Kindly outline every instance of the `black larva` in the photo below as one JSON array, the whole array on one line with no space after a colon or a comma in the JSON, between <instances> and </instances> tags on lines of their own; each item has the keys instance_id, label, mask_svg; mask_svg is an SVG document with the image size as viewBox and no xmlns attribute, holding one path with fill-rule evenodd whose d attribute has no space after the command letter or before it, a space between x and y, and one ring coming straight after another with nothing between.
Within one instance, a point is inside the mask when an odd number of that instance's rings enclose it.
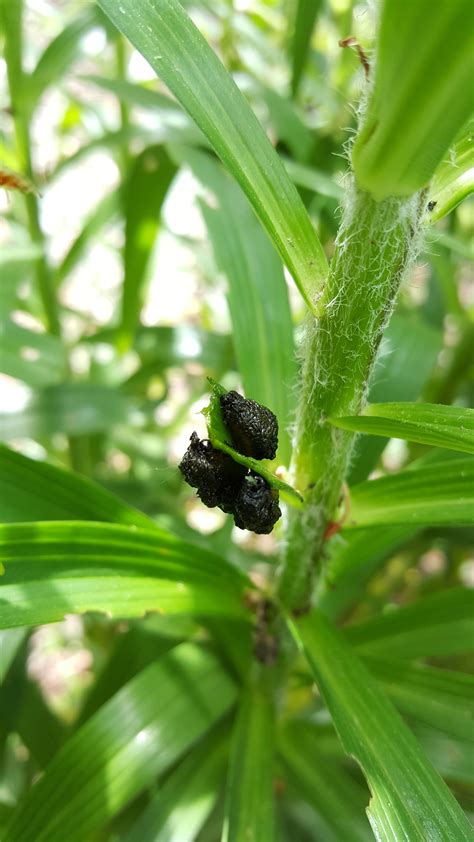
<instances>
[{"instance_id":1,"label":"black larva","mask_svg":"<svg viewBox=\"0 0 474 842\"><path fill-rule=\"evenodd\" d=\"M267 408L252 400L245 398L234 390L220 396L220 403L225 424L232 438L233 445L237 451L243 455L252 457L256 459L273 459L276 454L278 443L278 424L276 416Z\"/></svg>"}]
</instances>

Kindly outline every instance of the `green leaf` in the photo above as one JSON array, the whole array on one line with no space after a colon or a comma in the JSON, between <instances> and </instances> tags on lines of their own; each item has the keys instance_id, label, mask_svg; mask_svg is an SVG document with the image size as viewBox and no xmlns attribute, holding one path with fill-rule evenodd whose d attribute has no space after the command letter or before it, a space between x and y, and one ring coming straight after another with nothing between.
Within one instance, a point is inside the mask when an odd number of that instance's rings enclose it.
<instances>
[{"instance_id":1,"label":"green leaf","mask_svg":"<svg viewBox=\"0 0 474 842\"><path fill-rule=\"evenodd\" d=\"M338 617L361 597L369 580L391 554L395 553L397 549L416 534L416 530L410 527L392 527L381 529L372 529L344 530L332 540L328 548L329 556L325 566L324 574L318 579L315 589L315 602L323 613L330 618Z\"/></svg>"},{"instance_id":2,"label":"green leaf","mask_svg":"<svg viewBox=\"0 0 474 842\"><path fill-rule=\"evenodd\" d=\"M296 96L305 65L308 57L311 39L317 17L320 13L322 4L321 0L297 0L297 5L293 36L291 44L292 72L292 90L293 96Z\"/></svg>"},{"instance_id":3,"label":"green leaf","mask_svg":"<svg viewBox=\"0 0 474 842\"><path fill-rule=\"evenodd\" d=\"M83 477L43 462L37 462L0 445L0 522L16 522L58 520L94 520L137 525L150 529L155 527L153 521L109 492Z\"/></svg>"},{"instance_id":4,"label":"green leaf","mask_svg":"<svg viewBox=\"0 0 474 842\"><path fill-rule=\"evenodd\" d=\"M282 160L287 171L294 184L309 190L321 196L326 196L340 201L344 195L344 190L332 177L325 172L301 163L282 157Z\"/></svg>"},{"instance_id":5,"label":"green leaf","mask_svg":"<svg viewBox=\"0 0 474 842\"><path fill-rule=\"evenodd\" d=\"M441 332L412 314L408 315L395 315L391 320L383 336L380 350L369 390L369 400L375 403L394 401L415 401L419 396L426 381L430 377L443 344ZM363 481L375 467L379 458L387 443L383 438L367 437L359 437L356 441L354 454L349 476L349 485ZM414 358L418 364L413 365Z\"/></svg>"},{"instance_id":6,"label":"green leaf","mask_svg":"<svg viewBox=\"0 0 474 842\"><path fill-rule=\"evenodd\" d=\"M7 629L0 631L0 685L2 684L19 649L24 641L26 633L25 629L19 628L17 629Z\"/></svg>"},{"instance_id":7,"label":"green leaf","mask_svg":"<svg viewBox=\"0 0 474 842\"><path fill-rule=\"evenodd\" d=\"M387 659L384 654L383 658L368 657L364 659L370 670L381 683L385 691L397 708L403 713L452 736L474 742L474 676L445 669L409 663L392 659Z\"/></svg>"},{"instance_id":8,"label":"green leaf","mask_svg":"<svg viewBox=\"0 0 474 842\"><path fill-rule=\"evenodd\" d=\"M222 842L272 842L274 834L273 777L274 749L274 713L272 701L265 691L257 688L252 688L245 692L242 698L233 735L227 786L226 811L222 838Z\"/></svg>"},{"instance_id":9,"label":"green leaf","mask_svg":"<svg viewBox=\"0 0 474 842\"><path fill-rule=\"evenodd\" d=\"M225 771L225 764L228 746L220 730L207 738L189 754L169 777L136 822L125 836L122 842L193 842L217 801L220 787Z\"/></svg>"},{"instance_id":10,"label":"green leaf","mask_svg":"<svg viewBox=\"0 0 474 842\"><path fill-rule=\"evenodd\" d=\"M57 267L54 273L54 282L56 286L60 286L63 281L76 266L80 261L90 244L91 240L98 235L101 230L114 216L118 211L121 192L121 188L118 188L105 195L96 206L88 217L83 225L82 230L73 242L61 262Z\"/></svg>"},{"instance_id":11,"label":"green leaf","mask_svg":"<svg viewBox=\"0 0 474 842\"><path fill-rule=\"evenodd\" d=\"M209 438L214 447L230 455L237 462L259 474L274 488L281 491L286 501L292 505L300 507L303 499L297 490L281 480L264 466L264 460L257 460L251 457L243 456L225 442L231 439L224 422L221 410L219 397L227 391L222 386L208 378L212 387L210 405L201 412L206 418Z\"/></svg>"},{"instance_id":12,"label":"green leaf","mask_svg":"<svg viewBox=\"0 0 474 842\"><path fill-rule=\"evenodd\" d=\"M473 102L471 94L472 54L474 50L474 30L465 23L470 20L472 8L470 0L436 0L420 0L400 6L399 0L383 0L375 63L375 77L362 127L355 141L352 154L353 168L359 185L379 199L390 195L407 196L426 186L439 163L472 111Z\"/></svg>"},{"instance_id":13,"label":"green leaf","mask_svg":"<svg viewBox=\"0 0 474 842\"><path fill-rule=\"evenodd\" d=\"M462 201L474 192L474 119L470 119L459 135L454 145L436 170L430 186L429 199L435 205L429 216L429 222L434 223L448 214Z\"/></svg>"},{"instance_id":14,"label":"green leaf","mask_svg":"<svg viewBox=\"0 0 474 842\"><path fill-rule=\"evenodd\" d=\"M453 781L461 781L470 784L474 784L474 759L471 743L463 740L454 739L434 729L414 722L412 727L417 737L434 766L444 778Z\"/></svg>"},{"instance_id":15,"label":"green leaf","mask_svg":"<svg viewBox=\"0 0 474 842\"><path fill-rule=\"evenodd\" d=\"M0 628L55 622L62 619L66 613L81 613L87 611L102 611L116 617L138 617L148 612L163 614L213 614L244 618L248 615L243 600L243 589L249 582L243 574L220 558L198 547L185 543L163 530L145 530L132 526L82 522L44 523L4 525L0 527L0 556L6 569L0 585L3 606L0 618Z\"/></svg>"},{"instance_id":16,"label":"green leaf","mask_svg":"<svg viewBox=\"0 0 474 842\"><path fill-rule=\"evenodd\" d=\"M69 24L61 29L58 36L50 42L40 57L34 69L25 81L25 92L29 109L33 109L47 88L63 80L72 62L80 55L81 38L91 29L98 24L98 17L96 8L92 5L83 8L78 16Z\"/></svg>"},{"instance_id":17,"label":"green leaf","mask_svg":"<svg viewBox=\"0 0 474 842\"><path fill-rule=\"evenodd\" d=\"M366 842L370 837L370 830L365 813L368 794L363 789L340 764L325 756L321 751L318 730L310 722L294 720L286 724L279 739L279 752L283 759L289 783L293 784L293 790L316 810L324 823L325 839L335 842Z\"/></svg>"},{"instance_id":18,"label":"green leaf","mask_svg":"<svg viewBox=\"0 0 474 842\"><path fill-rule=\"evenodd\" d=\"M15 377L32 386L39 388L59 383L64 379L66 370L66 350L61 340L53 336L24 328L10 321L0 321L0 371L10 376Z\"/></svg>"},{"instance_id":19,"label":"green leaf","mask_svg":"<svg viewBox=\"0 0 474 842\"><path fill-rule=\"evenodd\" d=\"M160 225L161 209L171 183L176 173L176 169L163 146L154 146L145 149L134 161L129 174L124 194L125 231L124 270L125 274L122 295L121 332L121 341L127 347L131 342L138 322L143 301L147 269Z\"/></svg>"},{"instance_id":20,"label":"green leaf","mask_svg":"<svg viewBox=\"0 0 474 842\"><path fill-rule=\"evenodd\" d=\"M345 750L360 764L372 793L368 814L375 836L385 842L424 842L428 839L454 839L458 842L472 838L470 824L447 787L430 764L417 741L374 679L338 632L316 611L292 623L293 634L305 653Z\"/></svg>"},{"instance_id":21,"label":"green leaf","mask_svg":"<svg viewBox=\"0 0 474 842\"><path fill-rule=\"evenodd\" d=\"M100 5L118 28L142 54L199 126L244 191L291 273L301 293L310 307L314 307L316 298L327 271L326 259L302 202L283 165L270 144L261 126L239 90L214 53L176 0L157 0L152 4L146 0L124 0L119 5L113 0L100 0Z\"/></svg>"},{"instance_id":22,"label":"green leaf","mask_svg":"<svg viewBox=\"0 0 474 842\"><path fill-rule=\"evenodd\" d=\"M349 641L365 654L408 659L423 657L437 657L461 653L468 651L474 638L474 592L468 588L456 587L428 596L411 604L396 608L362 623L350 627L345 631Z\"/></svg>"},{"instance_id":23,"label":"green leaf","mask_svg":"<svg viewBox=\"0 0 474 842\"><path fill-rule=\"evenodd\" d=\"M107 431L114 425L126 421L129 411L126 399L117 389L90 383L70 383L49 387L35 394L23 410L16 412L0 412L0 440L6 441L25 437L35 439L50 435L56 432L62 432L69 435L83 435Z\"/></svg>"},{"instance_id":24,"label":"green leaf","mask_svg":"<svg viewBox=\"0 0 474 842\"><path fill-rule=\"evenodd\" d=\"M278 459L285 465L289 465L291 450L288 428L294 412L295 395L292 388L297 374L292 321L282 264L264 233L255 223L255 217L238 188L209 156L189 150L183 157L203 184L214 193L217 207L202 203L204 217L209 233L218 267L225 275L228 283L227 298L232 322L234 347L245 392L247 396L272 409L279 421L279 442Z\"/></svg>"},{"instance_id":25,"label":"green leaf","mask_svg":"<svg viewBox=\"0 0 474 842\"><path fill-rule=\"evenodd\" d=\"M339 428L375 435L387 436L463 452L474 454L474 410L462 407L433 404L405 403L383 403L368 405L360 416L329 418L330 423Z\"/></svg>"},{"instance_id":26,"label":"green leaf","mask_svg":"<svg viewBox=\"0 0 474 842\"><path fill-rule=\"evenodd\" d=\"M125 686L90 720L73 736L55 757L44 774L16 810L3 838L4 842L71 842L81 842L96 830L100 829L130 801L178 758L229 709L235 698L235 688L214 657L191 644L184 644L148 667Z\"/></svg>"},{"instance_id":27,"label":"green leaf","mask_svg":"<svg viewBox=\"0 0 474 842\"><path fill-rule=\"evenodd\" d=\"M454 459L442 464L425 467L406 469L398 474L368 481L355 486L351 490L351 505L347 528L381 525L466 525L474 522L474 461L466 457L462 459Z\"/></svg>"}]
</instances>

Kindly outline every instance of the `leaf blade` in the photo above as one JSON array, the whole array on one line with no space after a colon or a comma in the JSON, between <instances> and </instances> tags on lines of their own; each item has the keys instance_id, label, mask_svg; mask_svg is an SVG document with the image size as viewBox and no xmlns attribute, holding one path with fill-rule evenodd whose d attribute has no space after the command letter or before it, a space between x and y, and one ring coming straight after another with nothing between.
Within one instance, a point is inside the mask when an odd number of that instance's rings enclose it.
<instances>
[{"instance_id":1,"label":"leaf blade","mask_svg":"<svg viewBox=\"0 0 474 842\"><path fill-rule=\"evenodd\" d=\"M474 409L436 404L400 403L382 403L368 405L360 416L329 418L331 425L344 429L375 435L388 436L473 454L474 450Z\"/></svg>"},{"instance_id":2,"label":"leaf blade","mask_svg":"<svg viewBox=\"0 0 474 842\"><path fill-rule=\"evenodd\" d=\"M116 25L145 57L206 135L224 163L240 184L281 255L309 306L314 307L317 294L327 270L327 261L302 202L284 167L265 136L262 128L240 92L215 55L176 0L159 0L152 5L142 0L126 0L118 6L113 0L100 0L100 5Z\"/></svg>"},{"instance_id":3,"label":"leaf blade","mask_svg":"<svg viewBox=\"0 0 474 842\"><path fill-rule=\"evenodd\" d=\"M456 839L467 841L471 836L470 824L448 789L427 760L415 738L359 659L351 650L337 631L319 613L313 613L294 622L291 627L296 640L304 650L346 752L354 757L361 766L370 786L372 797L368 810L370 821L376 837L392 842L408 839L412 842L422 842L436 833L438 838L451 839L454 832Z\"/></svg>"}]
</instances>

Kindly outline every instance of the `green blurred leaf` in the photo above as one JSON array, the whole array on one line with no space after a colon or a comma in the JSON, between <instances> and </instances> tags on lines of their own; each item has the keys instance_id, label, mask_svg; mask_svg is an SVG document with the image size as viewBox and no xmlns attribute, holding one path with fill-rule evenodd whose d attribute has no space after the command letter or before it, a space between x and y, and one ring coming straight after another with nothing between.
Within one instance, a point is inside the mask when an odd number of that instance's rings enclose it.
<instances>
[{"instance_id":1,"label":"green blurred leaf","mask_svg":"<svg viewBox=\"0 0 474 842\"><path fill-rule=\"evenodd\" d=\"M440 669L435 667L408 663L388 658L382 658L368 657L364 659L371 671L381 683L388 696L401 712L452 736L474 742L474 676L446 669Z\"/></svg>"},{"instance_id":2,"label":"green blurred leaf","mask_svg":"<svg viewBox=\"0 0 474 842\"><path fill-rule=\"evenodd\" d=\"M293 96L296 96L308 56L312 34L315 26L316 20L321 10L322 4L321 0L296 0L296 12L293 37L291 44L292 72L292 90Z\"/></svg>"},{"instance_id":3,"label":"green blurred leaf","mask_svg":"<svg viewBox=\"0 0 474 842\"><path fill-rule=\"evenodd\" d=\"M451 460L441 465L406 469L397 474L365 482L352 488L350 514L346 524L346 528L380 525L466 525L474 522L474 461L468 458Z\"/></svg>"},{"instance_id":4,"label":"green blurred leaf","mask_svg":"<svg viewBox=\"0 0 474 842\"><path fill-rule=\"evenodd\" d=\"M312 613L292 623L292 630L299 645L303 648L345 750L360 764L372 793L368 814L375 836L385 842L424 842L428 839L454 839L458 842L471 839L471 825L447 787L432 767L409 729L371 675L341 636L318 612Z\"/></svg>"},{"instance_id":5,"label":"green blurred leaf","mask_svg":"<svg viewBox=\"0 0 474 842\"><path fill-rule=\"evenodd\" d=\"M0 685L2 684L9 670L11 665L17 654L24 640L26 633L25 629L17 628L19 629L5 629L0 632Z\"/></svg>"},{"instance_id":6,"label":"green blurred leaf","mask_svg":"<svg viewBox=\"0 0 474 842\"><path fill-rule=\"evenodd\" d=\"M310 190L322 196L327 196L340 201L344 195L344 190L331 176L322 171L301 163L282 157L282 160L289 176L296 185Z\"/></svg>"},{"instance_id":7,"label":"green blurred leaf","mask_svg":"<svg viewBox=\"0 0 474 842\"><path fill-rule=\"evenodd\" d=\"M397 438L473 454L474 450L474 410L462 407L433 404L407 403L383 403L367 405L360 416L329 418L330 423L339 428L370 434Z\"/></svg>"},{"instance_id":8,"label":"green blurred leaf","mask_svg":"<svg viewBox=\"0 0 474 842\"><path fill-rule=\"evenodd\" d=\"M89 5L82 8L78 16L60 31L58 36L50 42L40 57L33 71L25 80L25 92L28 108L33 109L47 88L61 81L72 63L80 54L81 38L99 22L96 6Z\"/></svg>"},{"instance_id":9,"label":"green blurred leaf","mask_svg":"<svg viewBox=\"0 0 474 842\"><path fill-rule=\"evenodd\" d=\"M3 606L0 618L0 628L59 621L68 613L81 613L87 611L102 611L116 617L138 617L148 612L163 614L221 614L243 619L248 615L243 600L243 589L249 582L243 574L219 557L178 539L163 530L145 530L132 526L82 522L42 523L4 525L0 527L0 556L6 569L0 583L0 593Z\"/></svg>"},{"instance_id":10,"label":"green blurred leaf","mask_svg":"<svg viewBox=\"0 0 474 842\"><path fill-rule=\"evenodd\" d=\"M443 777L451 781L461 781L470 784L474 784L474 756L471 743L464 740L455 739L437 730L415 722L412 727L417 737L434 766Z\"/></svg>"},{"instance_id":11,"label":"green blurred leaf","mask_svg":"<svg viewBox=\"0 0 474 842\"><path fill-rule=\"evenodd\" d=\"M40 780L16 810L4 836L4 842L72 842L83 842L92 832L101 828L160 773L168 767L226 712L235 699L235 688L214 657L193 645L184 644L148 667L120 690L100 711L73 736L53 760Z\"/></svg>"},{"instance_id":12,"label":"green blurred leaf","mask_svg":"<svg viewBox=\"0 0 474 842\"><path fill-rule=\"evenodd\" d=\"M217 801L221 784L225 771L225 764L228 746L220 730L210 735L192 751L172 773L124 838L124 842L193 842Z\"/></svg>"},{"instance_id":13,"label":"green blurred leaf","mask_svg":"<svg viewBox=\"0 0 474 842\"><path fill-rule=\"evenodd\" d=\"M362 127L355 141L352 154L353 168L359 185L379 199L390 195L407 196L426 186L438 165L473 109L473 101L471 89L472 59L474 48L473 28L466 24L470 19L472 8L470 0L439 0L435 3L425 0L400 5L399 0L383 0L375 63L375 77Z\"/></svg>"},{"instance_id":14,"label":"green blurred leaf","mask_svg":"<svg viewBox=\"0 0 474 842\"><path fill-rule=\"evenodd\" d=\"M35 394L22 411L12 412L0 412L0 440L6 441L21 438L42 438L56 432L61 432L71 435L83 435L107 431L115 424L122 423L128 419L130 408L125 397L117 389L90 383L70 383L49 387Z\"/></svg>"},{"instance_id":15,"label":"green blurred leaf","mask_svg":"<svg viewBox=\"0 0 474 842\"><path fill-rule=\"evenodd\" d=\"M217 206L202 202L202 208L218 267L224 274L228 283L227 297L233 328L233 341L239 369L246 395L271 409L276 414L279 424L279 459L285 466L289 464L291 449L288 427L294 412L295 396L293 389L297 371L291 314L282 264L262 230L255 222L255 217L239 189L210 157L190 150L184 158L201 182L214 193Z\"/></svg>"},{"instance_id":16,"label":"green blurred leaf","mask_svg":"<svg viewBox=\"0 0 474 842\"><path fill-rule=\"evenodd\" d=\"M61 382L64 378L66 370L66 350L60 339L45 333L41 333L24 328L10 321L0 321L0 371L13 377L18 378L24 382L40 388Z\"/></svg>"},{"instance_id":17,"label":"green blurred leaf","mask_svg":"<svg viewBox=\"0 0 474 842\"><path fill-rule=\"evenodd\" d=\"M272 842L274 834L273 775L274 751L274 715L273 704L269 695L259 688L250 688L243 695L233 733L230 761L227 784L226 813L224 823L222 842Z\"/></svg>"},{"instance_id":18,"label":"green blurred leaf","mask_svg":"<svg viewBox=\"0 0 474 842\"><path fill-rule=\"evenodd\" d=\"M449 151L445 159L438 165L431 183L429 193L430 201L436 203L429 216L429 220L432 224L447 215L462 201L474 192L474 119L471 118L468 122L467 126L463 128L454 145Z\"/></svg>"},{"instance_id":19,"label":"green blurred leaf","mask_svg":"<svg viewBox=\"0 0 474 842\"><path fill-rule=\"evenodd\" d=\"M412 527L390 527L382 529L360 529L352 531L344 530L332 540L328 548L329 557L325 566L324 574L319 577L315 589L315 601L322 613L329 618L336 618L360 599L369 580L385 561L402 545L417 533Z\"/></svg>"},{"instance_id":20,"label":"green blurred leaf","mask_svg":"<svg viewBox=\"0 0 474 842\"><path fill-rule=\"evenodd\" d=\"M271 88L264 88L263 93L263 98L268 108L270 123L274 130L278 143L284 143L289 150L292 156L301 161L307 161L314 145L314 136L311 130L301 118L293 102Z\"/></svg>"},{"instance_id":21,"label":"green blurred leaf","mask_svg":"<svg viewBox=\"0 0 474 842\"><path fill-rule=\"evenodd\" d=\"M134 524L150 529L156 528L153 521L109 492L83 477L43 462L35 461L0 445L0 522L16 522L58 520L95 520L128 524Z\"/></svg>"},{"instance_id":22,"label":"green blurred leaf","mask_svg":"<svg viewBox=\"0 0 474 842\"><path fill-rule=\"evenodd\" d=\"M369 400L375 403L394 401L416 401L426 381L435 367L438 355L442 348L442 334L413 314L400 316L396 314L391 320L384 334L369 391ZM386 439L371 437L360 437L356 440L355 449L349 476L350 485L363 481L375 467L380 456L387 444ZM415 358L417 365L412 365Z\"/></svg>"},{"instance_id":23,"label":"green blurred leaf","mask_svg":"<svg viewBox=\"0 0 474 842\"><path fill-rule=\"evenodd\" d=\"M119 210L121 191L121 187L106 194L95 207L87 218L79 234L73 242L59 265L55 268L54 277L55 286L59 286L80 261L93 240L101 230L115 215Z\"/></svg>"},{"instance_id":24,"label":"green blurred leaf","mask_svg":"<svg viewBox=\"0 0 474 842\"><path fill-rule=\"evenodd\" d=\"M349 641L365 654L408 659L423 657L437 657L465 652L471 648L474 637L474 592L468 588L454 587L442 592L428 596L411 604L396 608L362 623L350 627L345 631Z\"/></svg>"},{"instance_id":25,"label":"green blurred leaf","mask_svg":"<svg viewBox=\"0 0 474 842\"><path fill-rule=\"evenodd\" d=\"M333 758L329 759L321 751L318 729L308 722L295 720L286 724L279 738L279 752L283 759L289 783L293 784L293 790L316 810L324 823L324 842L366 842L372 837L365 812L368 794L348 773L341 764L334 762Z\"/></svg>"},{"instance_id":26,"label":"green blurred leaf","mask_svg":"<svg viewBox=\"0 0 474 842\"><path fill-rule=\"evenodd\" d=\"M116 25L143 55L200 127L244 191L293 276L301 293L310 307L314 307L316 298L327 270L327 262L300 197L245 99L212 50L176 0L159 0L152 5L146 0L124 0L118 5L112 0L100 0L100 5Z\"/></svg>"},{"instance_id":27,"label":"green blurred leaf","mask_svg":"<svg viewBox=\"0 0 474 842\"><path fill-rule=\"evenodd\" d=\"M124 261L124 281L122 289L121 316L121 340L127 347L132 339L138 322L143 301L147 269L160 225L161 208L177 169L162 146L153 146L146 149L136 158L131 167L124 190L125 236Z\"/></svg>"}]
</instances>

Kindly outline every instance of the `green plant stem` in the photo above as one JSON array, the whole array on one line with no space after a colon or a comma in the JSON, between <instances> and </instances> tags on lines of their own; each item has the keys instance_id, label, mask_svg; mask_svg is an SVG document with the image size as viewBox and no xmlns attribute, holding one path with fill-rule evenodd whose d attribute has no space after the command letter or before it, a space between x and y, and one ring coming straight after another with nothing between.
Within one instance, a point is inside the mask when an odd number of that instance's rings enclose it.
<instances>
[{"instance_id":1,"label":"green plant stem","mask_svg":"<svg viewBox=\"0 0 474 842\"><path fill-rule=\"evenodd\" d=\"M415 254L421 209L424 205L424 192L407 199L391 198L378 202L352 184L349 191L328 279L319 305L321 316L308 323L304 342L301 393L297 415L295 442L290 482L304 494L306 505L303 511L288 511L285 550L277 585L278 597L287 608L300 612L309 606L315 566L322 559L325 531L337 509L355 438L353 433L332 428L325 419L331 416L357 414L364 404L369 380L385 325L389 319L400 283Z\"/></svg>"},{"instance_id":2,"label":"green plant stem","mask_svg":"<svg viewBox=\"0 0 474 842\"><path fill-rule=\"evenodd\" d=\"M28 179L34 183L34 178L31 155L31 145L28 124L28 116L22 96L25 86L21 58L21 37L16 32L16 50L6 51L7 61L7 69L11 106L13 116L17 153L22 174L26 175ZM28 227L31 240L40 247L41 253L35 264L36 281L43 308L48 331L54 335L59 336L60 328L57 304L52 274L45 255L45 242L39 219L39 210L37 197L34 192L25 193L25 199L28 221ZM12 60L8 61L9 56Z\"/></svg>"}]
</instances>

